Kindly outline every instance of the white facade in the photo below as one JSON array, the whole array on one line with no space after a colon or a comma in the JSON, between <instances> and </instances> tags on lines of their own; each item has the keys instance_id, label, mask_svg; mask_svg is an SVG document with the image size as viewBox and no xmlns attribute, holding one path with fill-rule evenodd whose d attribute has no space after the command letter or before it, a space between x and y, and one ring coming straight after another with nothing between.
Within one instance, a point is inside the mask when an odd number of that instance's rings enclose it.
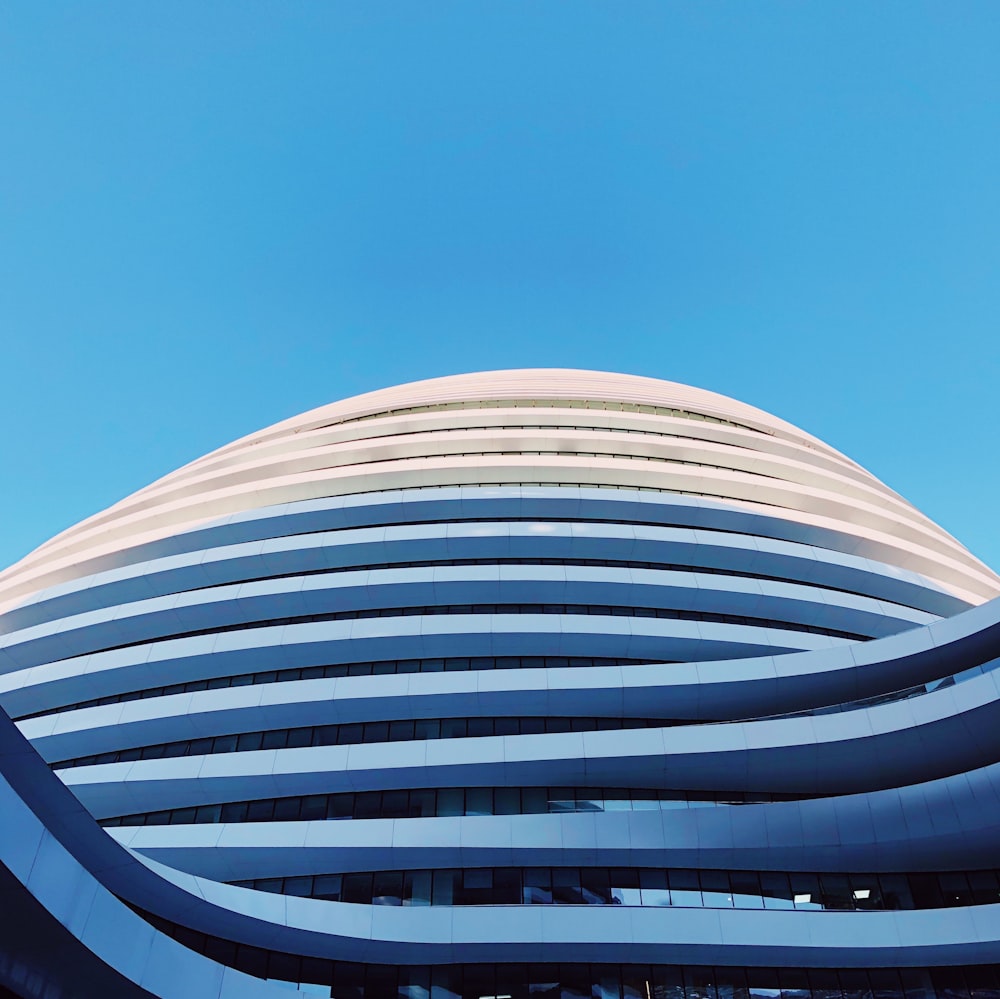
<instances>
[{"instance_id":1,"label":"white facade","mask_svg":"<svg viewBox=\"0 0 1000 999\"><path fill-rule=\"evenodd\" d=\"M164 886L162 904L118 896L184 932L277 954L265 972L233 953L228 965L328 995L380 995L386 967L400 995L495 995L511 962L614 962L601 995L630 995L629 975L664 996L657 967L856 968L981 964L1000 956L1000 895L959 909L889 902L891 879L961 869L968 885L994 867L991 813L934 804L994 787L995 638L1000 579L958 542L858 465L808 434L759 410L709 392L647 378L579 371L533 370L447 377L375 392L303 414L205 456L58 536L0 575L0 705L91 814ZM439 969L406 981L400 966ZM936 816L927 832L914 832L930 807ZM182 918L184 894L203 900Z\"/></svg>"}]
</instances>

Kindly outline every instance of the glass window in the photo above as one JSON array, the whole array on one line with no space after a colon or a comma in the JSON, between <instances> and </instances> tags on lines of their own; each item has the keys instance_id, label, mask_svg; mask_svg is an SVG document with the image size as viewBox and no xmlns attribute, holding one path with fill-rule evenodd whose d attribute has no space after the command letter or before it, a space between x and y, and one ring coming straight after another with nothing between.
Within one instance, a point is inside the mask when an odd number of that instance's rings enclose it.
<instances>
[{"instance_id":1,"label":"glass window","mask_svg":"<svg viewBox=\"0 0 1000 999\"><path fill-rule=\"evenodd\" d=\"M759 909L764 907L762 894L758 875L754 872L730 872L730 880L733 897L733 903L736 908L747 909Z\"/></svg>"},{"instance_id":2,"label":"glass window","mask_svg":"<svg viewBox=\"0 0 1000 999\"><path fill-rule=\"evenodd\" d=\"M398 971L396 967L385 967L371 964L366 970L365 989L365 996L384 996L388 997L398 995L397 982ZM339 999L340 994L338 990L337 995Z\"/></svg>"},{"instance_id":3,"label":"glass window","mask_svg":"<svg viewBox=\"0 0 1000 999\"><path fill-rule=\"evenodd\" d=\"M326 817L327 805L326 797L322 795L311 795L303 798L299 817L303 820L321 820Z\"/></svg>"},{"instance_id":4,"label":"glass window","mask_svg":"<svg viewBox=\"0 0 1000 999\"><path fill-rule=\"evenodd\" d=\"M640 892L642 905L647 906L669 906L671 902L667 881L666 872L662 870L640 870L639 875Z\"/></svg>"},{"instance_id":5,"label":"glass window","mask_svg":"<svg viewBox=\"0 0 1000 999\"><path fill-rule=\"evenodd\" d=\"M372 899L372 875L367 873L344 874L342 881L341 901L363 904L370 904Z\"/></svg>"},{"instance_id":6,"label":"glass window","mask_svg":"<svg viewBox=\"0 0 1000 999\"><path fill-rule=\"evenodd\" d=\"M345 819L350 818L354 815L355 796L351 794L337 794L329 796L327 803L326 817L329 819Z\"/></svg>"},{"instance_id":7,"label":"glass window","mask_svg":"<svg viewBox=\"0 0 1000 999\"><path fill-rule=\"evenodd\" d=\"M581 889L579 868L557 868L552 871L552 892L553 902L557 904L583 904L584 900Z\"/></svg>"},{"instance_id":8,"label":"glass window","mask_svg":"<svg viewBox=\"0 0 1000 999\"><path fill-rule=\"evenodd\" d=\"M908 881L914 905L917 909L938 908L942 907L945 903L942 897L938 877L934 874L919 873L921 874L909 874Z\"/></svg>"},{"instance_id":9,"label":"glass window","mask_svg":"<svg viewBox=\"0 0 1000 999\"><path fill-rule=\"evenodd\" d=\"M481 816L493 814L493 793L492 788L470 788L465 791L465 814L472 816Z\"/></svg>"},{"instance_id":10,"label":"glass window","mask_svg":"<svg viewBox=\"0 0 1000 999\"><path fill-rule=\"evenodd\" d=\"M507 869L496 869L493 873L493 903L506 905L513 904L522 904L522 886L521 871L514 869Z\"/></svg>"},{"instance_id":11,"label":"glass window","mask_svg":"<svg viewBox=\"0 0 1000 999\"><path fill-rule=\"evenodd\" d=\"M372 818L378 818L381 814L381 806L382 792L376 791L359 792L354 796L355 800L354 805L354 817L359 819Z\"/></svg>"},{"instance_id":12,"label":"glass window","mask_svg":"<svg viewBox=\"0 0 1000 999\"><path fill-rule=\"evenodd\" d=\"M818 876L812 874L792 873L789 878L794 907L798 909L816 910L822 908L822 901Z\"/></svg>"},{"instance_id":13,"label":"glass window","mask_svg":"<svg viewBox=\"0 0 1000 999\"><path fill-rule=\"evenodd\" d=\"M547 868L525 868L523 875L523 904L551 904L552 898L551 871Z\"/></svg>"},{"instance_id":14,"label":"glass window","mask_svg":"<svg viewBox=\"0 0 1000 999\"><path fill-rule=\"evenodd\" d=\"M621 986L619 969L615 966L591 965L590 968L592 984L591 999L621 999ZM651 995L658 996L655 990Z\"/></svg>"},{"instance_id":15,"label":"glass window","mask_svg":"<svg viewBox=\"0 0 1000 999\"><path fill-rule=\"evenodd\" d=\"M807 971L796 969L778 969L778 979L781 989L782 999L810 999Z\"/></svg>"},{"instance_id":16,"label":"glass window","mask_svg":"<svg viewBox=\"0 0 1000 999\"><path fill-rule=\"evenodd\" d=\"M236 967L243 972L261 978L266 977L267 965L267 954L265 950L240 944L237 951Z\"/></svg>"},{"instance_id":17,"label":"glass window","mask_svg":"<svg viewBox=\"0 0 1000 999\"><path fill-rule=\"evenodd\" d=\"M700 907L703 903L699 883L698 872L693 870L674 870L669 872L669 883L671 894L671 905L678 906Z\"/></svg>"},{"instance_id":18,"label":"glass window","mask_svg":"<svg viewBox=\"0 0 1000 999\"><path fill-rule=\"evenodd\" d=\"M397 818L406 817L409 813L409 793L405 790L391 790L382 792L381 813L384 818Z\"/></svg>"},{"instance_id":19,"label":"glass window","mask_svg":"<svg viewBox=\"0 0 1000 999\"><path fill-rule=\"evenodd\" d=\"M438 816L460 816L465 814L464 791L460 788L447 788L437 791L437 800Z\"/></svg>"},{"instance_id":20,"label":"glass window","mask_svg":"<svg viewBox=\"0 0 1000 999\"><path fill-rule=\"evenodd\" d=\"M364 735L363 739L364 743L380 743L388 741L388 722L381 721L364 723Z\"/></svg>"},{"instance_id":21,"label":"glass window","mask_svg":"<svg viewBox=\"0 0 1000 999\"><path fill-rule=\"evenodd\" d=\"M716 999L713 969L709 968L691 967L684 970L685 989L686 999Z\"/></svg>"},{"instance_id":22,"label":"glass window","mask_svg":"<svg viewBox=\"0 0 1000 999\"><path fill-rule=\"evenodd\" d=\"M849 880L846 875L823 874L821 878L821 894L823 907L832 910L854 910L854 899Z\"/></svg>"},{"instance_id":23,"label":"glass window","mask_svg":"<svg viewBox=\"0 0 1000 999\"><path fill-rule=\"evenodd\" d=\"M480 737L491 736L494 734L493 725L493 720L489 718L470 718L467 722L467 735L471 737Z\"/></svg>"},{"instance_id":24,"label":"glass window","mask_svg":"<svg viewBox=\"0 0 1000 999\"><path fill-rule=\"evenodd\" d=\"M431 905L432 891L432 876L430 871L415 871L405 873L403 892L403 904L417 906Z\"/></svg>"},{"instance_id":25,"label":"glass window","mask_svg":"<svg viewBox=\"0 0 1000 999\"><path fill-rule=\"evenodd\" d=\"M546 813L549 811L548 802L548 794L546 788L532 787L527 787L520 790L521 807L524 814L533 814Z\"/></svg>"},{"instance_id":26,"label":"glass window","mask_svg":"<svg viewBox=\"0 0 1000 999\"><path fill-rule=\"evenodd\" d=\"M996 999L1000 994L1000 981L997 974L997 966L970 966L963 969L967 987L970 993L971 999Z\"/></svg>"},{"instance_id":27,"label":"glass window","mask_svg":"<svg viewBox=\"0 0 1000 999\"><path fill-rule=\"evenodd\" d=\"M622 966L622 991L623 999L649 999L652 987L652 980L651 969L643 966L627 966Z\"/></svg>"},{"instance_id":28,"label":"glass window","mask_svg":"<svg viewBox=\"0 0 1000 999\"><path fill-rule=\"evenodd\" d=\"M247 821L268 821L272 818L274 805L273 800L250 801L247 806Z\"/></svg>"},{"instance_id":29,"label":"glass window","mask_svg":"<svg viewBox=\"0 0 1000 999\"><path fill-rule=\"evenodd\" d=\"M319 742L314 743L314 734L316 730L309 728L298 728L288 731L287 748L303 748L308 747L314 744L319 745Z\"/></svg>"},{"instance_id":30,"label":"glass window","mask_svg":"<svg viewBox=\"0 0 1000 999\"><path fill-rule=\"evenodd\" d=\"M605 792L603 799L603 811L631 811L633 808L632 798L625 792L610 789Z\"/></svg>"},{"instance_id":31,"label":"glass window","mask_svg":"<svg viewBox=\"0 0 1000 999\"><path fill-rule=\"evenodd\" d=\"M288 732L283 730L263 732L261 743L261 748L266 749L280 749L286 747L288 738Z\"/></svg>"},{"instance_id":32,"label":"glass window","mask_svg":"<svg viewBox=\"0 0 1000 999\"><path fill-rule=\"evenodd\" d=\"M437 905L451 905L455 904L456 891L460 885L461 871L451 870L440 870L433 873L432 904Z\"/></svg>"},{"instance_id":33,"label":"glass window","mask_svg":"<svg viewBox=\"0 0 1000 999\"><path fill-rule=\"evenodd\" d=\"M747 999L747 988L744 974L741 969L727 968L716 968L715 973L715 982L718 999Z\"/></svg>"},{"instance_id":34,"label":"glass window","mask_svg":"<svg viewBox=\"0 0 1000 999\"><path fill-rule=\"evenodd\" d=\"M479 868L477 869L467 869L462 872L461 883L461 890L456 892L455 903L463 905L476 905L491 904L493 900L493 870L489 868Z\"/></svg>"},{"instance_id":35,"label":"glass window","mask_svg":"<svg viewBox=\"0 0 1000 999\"><path fill-rule=\"evenodd\" d=\"M903 992L898 973L892 969L873 969L868 972L869 983L873 999L903 999Z\"/></svg>"},{"instance_id":36,"label":"glass window","mask_svg":"<svg viewBox=\"0 0 1000 999\"><path fill-rule=\"evenodd\" d=\"M329 900L336 901L340 900L342 879L340 874L334 874L332 875L319 875L314 878L314 897Z\"/></svg>"},{"instance_id":37,"label":"glass window","mask_svg":"<svg viewBox=\"0 0 1000 999\"><path fill-rule=\"evenodd\" d=\"M612 900L609 875L607 869L591 869L583 868L581 872L581 895L585 904L611 904Z\"/></svg>"},{"instance_id":38,"label":"glass window","mask_svg":"<svg viewBox=\"0 0 1000 999\"><path fill-rule=\"evenodd\" d=\"M895 910L906 910L914 908L914 903L910 889L909 880L906 875L897 874L879 875L881 894L885 908Z\"/></svg>"},{"instance_id":39,"label":"glass window","mask_svg":"<svg viewBox=\"0 0 1000 999\"><path fill-rule=\"evenodd\" d=\"M503 787L494 789L494 812L498 815L518 814L521 810L520 794L518 788L512 788Z\"/></svg>"},{"instance_id":40,"label":"glass window","mask_svg":"<svg viewBox=\"0 0 1000 999\"><path fill-rule=\"evenodd\" d=\"M774 969L760 968L746 968L747 992L750 999L777 999L780 995L780 987L778 983L777 973Z\"/></svg>"},{"instance_id":41,"label":"glass window","mask_svg":"<svg viewBox=\"0 0 1000 999\"><path fill-rule=\"evenodd\" d=\"M842 999L842 995L838 976L836 972L831 970L810 970L808 974L812 999Z\"/></svg>"},{"instance_id":42,"label":"glass window","mask_svg":"<svg viewBox=\"0 0 1000 999\"><path fill-rule=\"evenodd\" d=\"M466 966L463 970L463 988L462 995L466 997L491 997L496 995L496 983L494 965L476 965Z\"/></svg>"},{"instance_id":43,"label":"glass window","mask_svg":"<svg viewBox=\"0 0 1000 999\"><path fill-rule=\"evenodd\" d=\"M269 956L268 965L268 979L298 983L300 979L301 959L295 955L272 952Z\"/></svg>"},{"instance_id":44,"label":"glass window","mask_svg":"<svg viewBox=\"0 0 1000 999\"><path fill-rule=\"evenodd\" d=\"M414 735L414 723L412 719L410 720L399 720L391 722L389 726L389 741L403 741L412 740Z\"/></svg>"},{"instance_id":45,"label":"glass window","mask_svg":"<svg viewBox=\"0 0 1000 999\"><path fill-rule=\"evenodd\" d=\"M337 746L337 740L340 736L340 729L335 725L318 725L313 731L312 745L317 746Z\"/></svg>"},{"instance_id":46,"label":"glass window","mask_svg":"<svg viewBox=\"0 0 1000 999\"><path fill-rule=\"evenodd\" d=\"M934 991L940 999L968 999L969 991L961 968L931 968L930 975Z\"/></svg>"},{"instance_id":47,"label":"glass window","mask_svg":"<svg viewBox=\"0 0 1000 999\"><path fill-rule=\"evenodd\" d=\"M706 907L721 908L732 908L734 904L729 873L724 871L702 871L700 877L702 891L703 903Z\"/></svg>"},{"instance_id":48,"label":"glass window","mask_svg":"<svg viewBox=\"0 0 1000 999\"><path fill-rule=\"evenodd\" d=\"M559 968L559 973L561 990L559 994L560 999L591 999L592 994L591 989L590 973L588 965L572 964L574 965L561 964Z\"/></svg>"},{"instance_id":49,"label":"glass window","mask_svg":"<svg viewBox=\"0 0 1000 999\"><path fill-rule=\"evenodd\" d=\"M653 984L649 995L654 999L685 999L685 990L682 972L679 967L665 966L655 966L653 970Z\"/></svg>"},{"instance_id":50,"label":"glass window","mask_svg":"<svg viewBox=\"0 0 1000 999\"><path fill-rule=\"evenodd\" d=\"M364 728L361 724L355 723L338 726L323 726L324 730L328 729L332 731L328 737L325 733L323 738L335 738L337 743L324 741L323 745L331 745L335 744L344 745L349 745L362 743Z\"/></svg>"},{"instance_id":51,"label":"glass window","mask_svg":"<svg viewBox=\"0 0 1000 999\"><path fill-rule=\"evenodd\" d=\"M545 997L545 999L560 999L560 984L558 980L558 966L548 965L528 965L528 995L532 997Z\"/></svg>"},{"instance_id":52,"label":"glass window","mask_svg":"<svg viewBox=\"0 0 1000 999\"><path fill-rule=\"evenodd\" d=\"M984 904L1000 902L1000 890L998 890L996 873L992 871L981 871L979 872L971 872L968 876L972 898L972 904Z\"/></svg>"},{"instance_id":53,"label":"glass window","mask_svg":"<svg viewBox=\"0 0 1000 999\"><path fill-rule=\"evenodd\" d=\"M283 890L285 894L300 897L310 897L312 890L312 884L313 880L311 876L293 877L284 879L284 883Z\"/></svg>"},{"instance_id":54,"label":"glass window","mask_svg":"<svg viewBox=\"0 0 1000 999\"><path fill-rule=\"evenodd\" d=\"M373 875L372 903L376 905L401 905L403 892L403 872L378 872Z\"/></svg>"},{"instance_id":55,"label":"glass window","mask_svg":"<svg viewBox=\"0 0 1000 999\"><path fill-rule=\"evenodd\" d=\"M428 817L436 814L436 794L433 790L425 789L417 789L409 791L408 798L408 815L416 817Z\"/></svg>"},{"instance_id":56,"label":"glass window","mask_svg":"<svg viewBox=\"0 0 1000 999\"><path fill-rule=\"evenodd\" d=\"M440 722L435 719L417 719L414 724L414 738L418 740L438 739L440 735Z\"/></svg>"},{"instance_id":57,"label":"glass window","mask_svg":"<svg viewBox=\"0 0 1000 999\"><path fill-rule=\"evenodd\" d=\"M765 908L772 909L789 909L794 907L788 876L784 873L772 872L763 872L760 876L762 894Z\"/></svg>"},{"instance_id":58,"label":"glass window","mask_svg":"<svg viewBox=\"0 0 1000 999\"><path fill-rule=\"evenodd\" d=\"M879 910L885 908L881 893L878 877L871 874L866 875L852 875L850 881L854 906L858 910Z\"/></svg>"},{"instance_id":59,"label":"glass window","mask_svg":"<svg viewBox=\"0 0 1000 999\"><path fill-rule=\"evenodd\" d=\"M261 731L239 734L237 741L237 751L253 751L261 749L263 735ZM220 749L217 741L216 752L225 751Z\"/></svg>"},{"instance_id":60,"label":"glass window","mask_svg":"<svg viewBox=\"0 0 1000 999\"><path fill-rule=\"evenodd\" d=\"M273 819L280 821L294 821L299 819L301 804L300 799L296 798L277 799L274 804Z\"/></svg>"},{"instance_id":61,"label":"glass window","mask_svg":"<svg viewBox=\"0 0 1000 999\"><path fill-rule=\"evenodd\" d=\"M945 906L964 906L973 904L973 896L969 888L968 882L964 873L943 873L938 876L941 894Z\"/></svg>"},{"instance_id":62,"label":"glass window","mask_svg":"<svg viewBox=\"0 0 1000 999\"><path fill-rule=\"evenodd\" d=\"M641 892L639 886L638 870L627 869L614 869L609 872L609 876L612 900L612 904L635 906L641 905Z\"/></svg>"},{"instance_id":63,"label":"glass window","mask_svg":"<svg viewBox=\"0 0 1000 999\"><path fill-rule=\"evenodd\" d=\"M933 996L933 989L929 978L926 972L918 969L909 969L905 968L899 970L902 985L906 999L928 999Z\"/></svg>"}]
</instances>

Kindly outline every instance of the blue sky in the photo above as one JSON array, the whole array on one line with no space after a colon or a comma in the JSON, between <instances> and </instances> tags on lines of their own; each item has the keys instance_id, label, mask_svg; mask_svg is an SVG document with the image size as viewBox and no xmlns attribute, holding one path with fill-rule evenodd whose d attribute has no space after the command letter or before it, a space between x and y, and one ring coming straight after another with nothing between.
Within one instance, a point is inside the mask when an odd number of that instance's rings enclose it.
<instances>
[{"instance_id":1,"label":"blue sky","mask_svg":"<svg viewBox=\"0 0 1000 999\"><path fill-rule=\"evenodd\" d=\"M0 566L169 470L244 433L324 402L401 381L490 367L561 366L621 370L686 382L739 397L801 425L857 459L1000 568L996 400L1000 368L1000 3L583 2L29 3L0 7Z\"/></svg>"}]
</instances>

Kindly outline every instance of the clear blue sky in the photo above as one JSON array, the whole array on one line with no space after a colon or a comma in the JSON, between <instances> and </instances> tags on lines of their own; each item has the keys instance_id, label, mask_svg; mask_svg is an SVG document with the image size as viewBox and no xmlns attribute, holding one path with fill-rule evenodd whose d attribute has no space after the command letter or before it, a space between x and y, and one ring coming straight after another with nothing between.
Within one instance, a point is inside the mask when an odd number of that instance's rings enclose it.
<instances>
[{"instance_id":1,"label":"clear blue sky","mask_svg":"<svg viewBox=\"0 0 1000 999\"><path fill-rule=\"evenodd\" d=\"M9 563L56 532L204 452L279 419L349 394L432 375L495 367L566 366L619 370L693 383L757 404L816 433L867 466L999 568L997 413L1000 361L1000 4L993 2L491 2L22 3L0 7L0 486L0 565Z\"/></svg>"}]
</instances>

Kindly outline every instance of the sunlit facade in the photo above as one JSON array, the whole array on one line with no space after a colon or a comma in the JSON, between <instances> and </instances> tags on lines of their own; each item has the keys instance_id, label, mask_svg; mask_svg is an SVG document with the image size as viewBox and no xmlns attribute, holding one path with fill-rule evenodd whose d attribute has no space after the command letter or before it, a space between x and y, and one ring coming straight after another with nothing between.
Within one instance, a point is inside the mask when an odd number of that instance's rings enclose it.
<instances>
[{"instance_id":1,"label":"sunlit facade","mask_svg":"<svg viewBox=\"0 0 1000 999\"><path fill-rule=\"evenodd\" d=\"M726 999L749 996L1000 996L1000 687L1000 579L952 537L853 461L796 427L727 397L656 379L563 369L461 375L400 386L325 406L218 449L70 529L0 575L0 855L7 942L0 938L0 985L21 996L268 997L300 992L340 999L558 997Z\"/></svg>"}]
</instances>

